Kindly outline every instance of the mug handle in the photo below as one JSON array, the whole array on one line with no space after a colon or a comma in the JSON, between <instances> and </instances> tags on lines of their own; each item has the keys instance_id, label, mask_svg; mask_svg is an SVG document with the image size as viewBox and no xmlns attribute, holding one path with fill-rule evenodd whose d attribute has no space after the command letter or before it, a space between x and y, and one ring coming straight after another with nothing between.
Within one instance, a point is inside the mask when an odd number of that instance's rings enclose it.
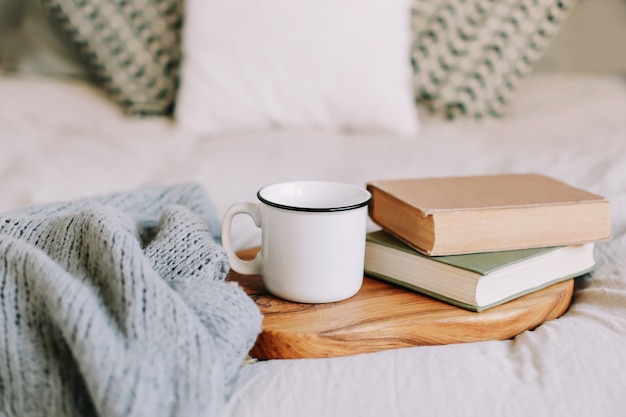
<instances>
[{"instance_id":1,"label":"mug handle","mask_svg":"<svg viewBox=\"0 0 626 417\"><path fill-rule=\"evenodd\" d=\"M231 237L231 227L233 218L237 215L242 214L248 214L252 219L257 227L261 227L261 214L260 205L253 203L235 203L227 210L222 221L221 234L222 245L228 257L232 269L241 274L248 275L260 275L262 260L260 251L253 260L247 261L239 258L232 248Z\"/></svg>"}]
</instances>

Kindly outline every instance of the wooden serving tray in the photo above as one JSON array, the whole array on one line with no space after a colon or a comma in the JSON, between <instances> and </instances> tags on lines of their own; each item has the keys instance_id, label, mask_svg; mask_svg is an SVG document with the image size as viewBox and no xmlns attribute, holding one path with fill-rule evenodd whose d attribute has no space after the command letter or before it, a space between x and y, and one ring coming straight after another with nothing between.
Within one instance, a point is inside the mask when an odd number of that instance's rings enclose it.
<instances>
[{"instance_id":1,"label":"wooden serving tray","mask_svg":"<svg viewBox=\"0 0 626 417\"><path fill-rule=\"evenodd\" d=\"M259 307L264 317L262 331L250 353L252 357L260 359L284 359L332 357L374 352L381 350L423 345L434 345L508 339L526 330L533 329L545 322L561 316L569 308L574 288L574 280L570 279L479 313L468 311L386 282L365 277L360 291L350 299L329 304L304 304L287 301L272 295L266 290L260 276L247 276L231 271L227 279L238 282ZM251 259L259 249L251 249L238 253L244 259Z\"/></svg>"}]
</instances>

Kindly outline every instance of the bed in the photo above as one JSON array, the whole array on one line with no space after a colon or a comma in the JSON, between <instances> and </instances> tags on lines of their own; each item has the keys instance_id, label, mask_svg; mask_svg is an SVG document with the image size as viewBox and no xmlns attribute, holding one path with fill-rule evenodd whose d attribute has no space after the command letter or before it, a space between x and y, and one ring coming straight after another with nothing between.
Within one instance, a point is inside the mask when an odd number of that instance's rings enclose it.
<instances>
[{"instance_id":1,"label":"bed","mask_svg":"<svg viewBox=\"0 0 626 417\"><path fill-rule=\"evenodd\" d=\"M515 91L507 98L506 114L476 118L438 112L437 103L420 102L417 126L408 123L404 133L382 128L336 129L331 126L290 123L239 130L204 126L202 117L188 123L194 129L182 129L171 115L132 116L104 87L81 76L55 76L27 71L7 71L0 79L0 212L9 212L35 206L130 191L143 187L195 183L209 195L218 220L232 203L253 200L259 187L288 179L325 179L362 185L371 180L387 178L539 172L604 196L610 201L612 217L611 240L596 244L597 270L577 280L572 305L563 316L508 340L436 346L420 346L338 358L257 361L250 357L237 370L217 414L237 416L343 416L474 415L527 416L531 415L624 416L623 393L626 386L626 175L626 79L622 73L531 72L515 82ZM259 245L259 231L244 220L234 225L232 240L238 250ZM459 110L457 105L445 107L451 112ZM190 2L189 7L201 8L202 4ZM128 414L142 415L141 407Z\"/></svg>"}]
</instances>

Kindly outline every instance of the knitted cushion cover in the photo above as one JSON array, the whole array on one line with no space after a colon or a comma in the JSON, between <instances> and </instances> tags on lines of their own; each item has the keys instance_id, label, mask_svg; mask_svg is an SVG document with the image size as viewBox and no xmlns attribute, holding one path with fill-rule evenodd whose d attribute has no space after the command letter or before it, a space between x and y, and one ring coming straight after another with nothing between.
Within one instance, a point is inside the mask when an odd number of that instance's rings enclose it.
<instances>
[{"instance_id":1,"label":"knitted cushion cover","mask_svg":"<svg viewBox=\"0 0 626 417\"><path fill-rule=\"evenodd\" d=\"M520 80L530 72L564 22L577 0L414 0L412 9L414 86L417 101L432 111L452 118L463 115L478 118L504 115ZM167 114L171 112L178 84L178 69L181 56L180 35L184 11L182 0L145 0L138 2L115 0L41 0L78 48L112 97L131 114Z\"/></svg>"},{"instance_id":2,"label":"knitted cushion cover","mask_svg":"<svg viewBox=\"0 0 626 417\"><path fill-rule=\"evenodd\" d=\"M95 77L115 101L124 107L128 114L171 114L178 81L177 77L180 58L180 33L183 15L183 0L151 0L133 1L111 0L41 0L44 7L50 14L52 20L58 24L76 47Z\"/></svg>"},{"instance_id":3,"label":"knitted cushion cover","mask_svg":"<svg viewBox=\"0 0 626 417\"><path fill-rule=\"evenodd\" d=\"M504 115L511 99L521 79L529 73L562 25L577 0L413 0L412 23L414 35L412 53L412 60L414 68L414 87L418 101L433 112L452 118L460 116L479 118Z\"/></svg>"}]
</instances>

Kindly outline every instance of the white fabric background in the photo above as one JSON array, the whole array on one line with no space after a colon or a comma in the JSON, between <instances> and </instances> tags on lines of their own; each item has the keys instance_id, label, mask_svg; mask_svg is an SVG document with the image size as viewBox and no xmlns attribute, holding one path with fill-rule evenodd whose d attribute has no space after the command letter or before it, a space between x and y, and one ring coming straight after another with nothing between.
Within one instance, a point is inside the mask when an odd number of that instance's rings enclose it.
<instances>
[{"instance_id":1,"label":"white fabric background","mask_svg":"<svg viewBox=\"0 0 626 417\"><path fill-rule=\"evenodd\" d=\"M127 120L100 92L82 84L52 81L0 78L0 210L121 190L145 184L195 180L206 186L220 213L236 201L253 201L258 187L278 180L318 178L338 180L363 185L367 180L408 176L430 176L510 172L540 172L608 197L612 208L612 241L597 244L596 253L600 266L591 278L579 279L572 306L565 316L510 340L434 347L418 347L343 358L316 360L272 361L246 365L229 404L234 416L369 416L456 415L557 416L623 416L623 390L626 385L626 220L626 82L620 77L536 75L525 81L507 119L480 122L448 122L424 116L418 137L404 138L370 132L358 134L326 134L308 131L274 131L209 137L182 132L169 119ZM239 248L258 244L258 233L252 225L241 222L233 237Z\"/></svg>"},{"instance_id":2,"label":"white fabric background","mask_svg":"<svg viewBox=\"0 0 626 417\"><path fill-rule=\"evenodd\" d=\"M186 18L183 36L183 60L181 66L181 87L176 108L176 118L183 127L199 132L212 133L240 132L277 126L302 129L339 130L374 129L408 135L417 133L418 123L411 86L412 69L410 59L411 32L409 14L410 4L409 0L320 0L316 1L288 0L268 0L260 2L245 0L189 0L186 5Z\"/></svg>"}]
</instances>

